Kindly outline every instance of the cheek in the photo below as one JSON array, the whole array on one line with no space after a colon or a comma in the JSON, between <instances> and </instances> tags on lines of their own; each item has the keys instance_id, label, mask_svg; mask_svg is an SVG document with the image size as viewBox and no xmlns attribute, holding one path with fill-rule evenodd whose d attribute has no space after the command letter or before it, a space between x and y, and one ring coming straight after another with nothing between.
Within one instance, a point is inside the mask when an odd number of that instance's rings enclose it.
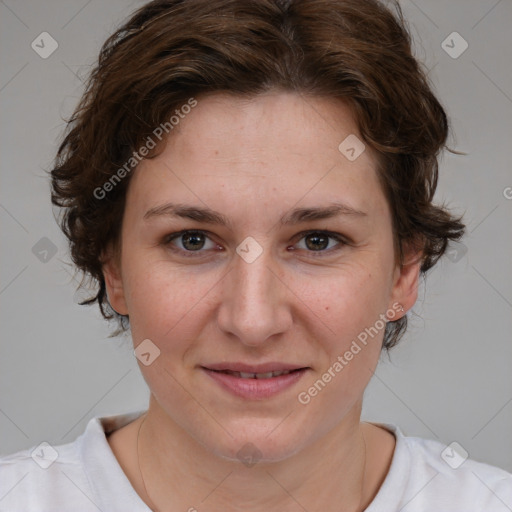
<instances>
[{"instance_id":1,"label":"cheek","mask_svg":"<svg viewBox=\"0 0 512 512\"><path fill-rule=\"evenodd\" d=\"M310 303L320 319L312 330L316 335L322 355L315 373L301 388L301 394L297 397L300 407L311 405L315 410L315 415L322 418L325 423L338 420L344 416L361 396L371 378L379 359L386 322L380 317L386 313L386 296L383 292L382 275L361 269L358 273L354 267L349 275L341 276L320 290L316 288L310 289Z\"/></svg>"},{"instance_id":2,"label":"cheek","mask_svg":"<svg viewBox=\"0 0 512 512\"><path fill-rule=\"evenodd\" d=\"M219 279L216 272L199 274L185 268L181 269L171 268L167 262L157 261L151 261L147 258L140 258L127 263L125 268L128 278L125 284L125 292L130 318L131 329L135 344L145 338L153 339L162 349L167 345L166 350L170 348L177 350L179 346L184 344L186 339L193 339L199 327L201 312L208 303L208 293Z\"/></svg>"},{"instance_id":3,"label":"cheek","mask_svg":"<svg viewBox=\"0 0 512 512\"><path fill-rule=\"evenodd\" d=\"M303 307L309 308L314 313L313 318L317 319L318 327L322 327L326 334L335 344L357 335L361 330L374 324L381 313L385 314L388 298L388 276L380 270L378 264L366 265L361 264L346 265L346 266L320 279L316 278L306 279L300 277L296 279L293 288Z\"/></svg>"},{"instance_id":4,"label":"cheek","mask_svg":"<svg viewBox=\"0 0 512 512\"><path fill-rule=\"evenodd\" d=\"M302 292L307 299L303 302L316 314L312 317L314 323L309 327L310 333L315 335L322 356L314 379L307 385L316 387L311 391L324 395L317 403L332 400L338 403L342 396L346 406L358 397L366 386L379 360L386 323L382 318L387 309L387 275L379 269L379 265L375 262L367 265L360 264L348 266L325 281L310 280L309 286L303 285ZM318 383L318 378L328 381L324 390L322 382Z\"/></svg>"}]
</instances>

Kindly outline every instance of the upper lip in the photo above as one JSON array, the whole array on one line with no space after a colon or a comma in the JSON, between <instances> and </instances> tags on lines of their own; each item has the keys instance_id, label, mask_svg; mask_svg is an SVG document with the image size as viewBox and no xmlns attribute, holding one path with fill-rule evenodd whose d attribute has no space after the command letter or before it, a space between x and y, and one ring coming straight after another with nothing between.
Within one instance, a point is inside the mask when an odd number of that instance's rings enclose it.
<instances>
[{"instance_id":1,"label":"upper lip","mask_svg":"<svg viewBox=\"0 0 512 512\"><path fill-rule=\"evenodd\" d=\"M219 371L229 370L234 372L255 373L265 373L281 371L295 370L305 368L309 368L301 365L278 362L271 362L259 364L248 364L240 362L222 362L224 363L219 363L204 365L201 366L207 369Z\"/></svg>"}]
</instances>

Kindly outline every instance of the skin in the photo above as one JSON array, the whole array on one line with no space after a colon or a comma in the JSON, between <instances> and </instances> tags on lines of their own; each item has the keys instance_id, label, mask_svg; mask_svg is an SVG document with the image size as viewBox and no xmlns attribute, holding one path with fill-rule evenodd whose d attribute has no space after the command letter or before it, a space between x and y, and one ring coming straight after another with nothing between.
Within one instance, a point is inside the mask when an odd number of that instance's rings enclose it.
<instances>
[{"instance_id":1,"label":"skin","mask_svg":"<svg viewBox=\"0 0 512 512\"><path fill-rule=\"evenodd\" d=\"M363 510L375 496L389 468L394 448L394 436L383 428L360 421L363 393L378 362L384 332L383 328L306 406L298 402L297 395L314 384L350 346L355 338L399 302L406 312L416 302L419 271L419 255L406 250L405 265L396 264L390 210L377 178L376 159L369 147L354 161L349 161L337 148L348 135L359 133L350 107L335 99L303 97L292 93L272 92L250 99L218 94L198 99L198 105L177 125L157 159L144 160L134 172L127 195L119 253L113 250L105 257L104 272L110 302L117 312L129 315L135 348L148 338L160 349L160 355L148 366L138 363L151 392L149 409L139 436L140 464L149 497L140 478L137 457L137 434L142 418L113 433L108 440L125 473L143 500L159 510L259 511L276 510L343 511ZM254 363L278 361L310 367L298 384L267 400L248 400L228 394L199 367L224 361ZM367 215L345 215L282 226L277 221L292 208L321 207L338 200ZM213 209L229 219L230 227L165 215L144 216L148 210L172 202ZM168 235L187 229L207 230L204 248L187 259L182 237L169 241ZM330 239L328 248L313 251L303 230L339 232L347 244ZM246 263L235 250L248 235L256 239L263 252L253 263ZM250 468L240 462L236 453L249 442L261 452L261 460Z\"/></svg>"}]
</instances>

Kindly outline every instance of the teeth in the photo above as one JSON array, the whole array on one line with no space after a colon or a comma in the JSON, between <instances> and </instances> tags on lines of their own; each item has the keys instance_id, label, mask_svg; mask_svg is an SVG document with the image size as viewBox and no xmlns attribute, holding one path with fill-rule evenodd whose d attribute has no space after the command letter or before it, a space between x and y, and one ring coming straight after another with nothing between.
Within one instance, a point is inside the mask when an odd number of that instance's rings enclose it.
<instances>
[{"instance_id":1,"label":"teeth","mask_svg":"<svg viewBox=\"0 0 512 512\"><path fill-rule=\"evenodd\" d=\"M273 372L269 372L267 373L255 374L257 379L266 379L271 378L275 375L274 374Z\"/></svg>"},{"instance_id":2,"label":"teeth","mask_svg":"<svg viewBox=\"0 0 512 512\"><path fill-rule=\"evenodd\" d=\"M238 372L234 372L228 371L227 373L234 374L232 375L238 376L245 379L266 379L279 376L281 375L285 375L291 372L291 370L284 371L278 371L263 373L256 373Z\"/></svg>"}]
</instances>

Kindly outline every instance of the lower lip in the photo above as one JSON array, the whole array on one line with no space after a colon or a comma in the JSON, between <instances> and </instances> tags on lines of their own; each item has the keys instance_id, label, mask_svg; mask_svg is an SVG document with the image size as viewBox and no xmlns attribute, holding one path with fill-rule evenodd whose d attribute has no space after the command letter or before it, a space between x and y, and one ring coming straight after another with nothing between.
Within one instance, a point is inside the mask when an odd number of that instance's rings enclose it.
<instances>
[{"instance_id":1,"label":"lower lip","mask_svg":"<svg viewBox=\"0 0 512 512\"><path fill-rule=\"evenodd\" d=\"M288 374L264 379L242 378L234 375L211 370L206 368L201 369L224 388L231 392L235 395L247 399L261 400L269 398L289 388L301 379L307 370L306 368L295 371Z\"/></svg>"}]
</instances>

